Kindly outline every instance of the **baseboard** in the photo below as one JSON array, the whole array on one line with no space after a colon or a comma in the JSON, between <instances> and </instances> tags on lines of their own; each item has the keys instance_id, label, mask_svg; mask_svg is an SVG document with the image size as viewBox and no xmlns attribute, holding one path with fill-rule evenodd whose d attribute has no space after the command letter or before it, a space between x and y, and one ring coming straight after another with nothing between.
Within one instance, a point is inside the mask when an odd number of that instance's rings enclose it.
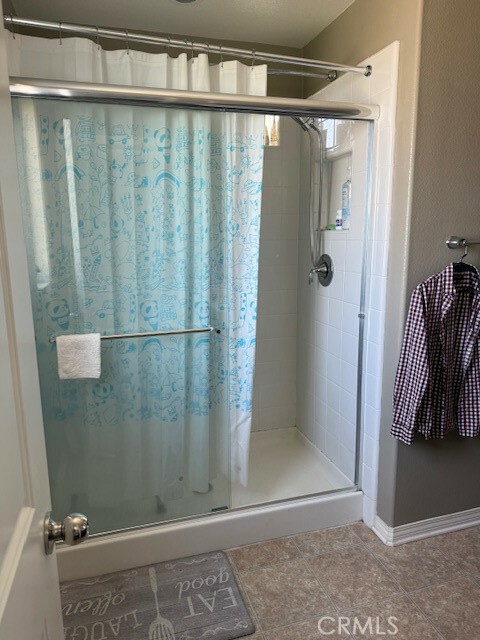
<instances>
[{"instance_id":1,"label":"baseboard","mask_svg":"<svg viewBox=\"0 0 480 640\"><path fill-rule=\"evenodd\" d=\"M361 491L350 491L217 513L213 515L157 525L120 533L101 536L86 541L76 548L60 546L57 555L60 580L69 580L83 578L211 551L224 549L314 530L347 524L361 520L363 495Z\"/></svg>"},{"instance_id":2,"label":"baseboard","mask_svg":"<svg viewBox=\"0 0 480 640\"><path fill-rule=\"evenodd\" d=\"M480 508L473 509L406 524L395 527L388 526L382 519L377 516L373 525L373 530L380 539L388 546L395 546L422 539L475 526L480 524Z\"/></svg>"}]
</instances>

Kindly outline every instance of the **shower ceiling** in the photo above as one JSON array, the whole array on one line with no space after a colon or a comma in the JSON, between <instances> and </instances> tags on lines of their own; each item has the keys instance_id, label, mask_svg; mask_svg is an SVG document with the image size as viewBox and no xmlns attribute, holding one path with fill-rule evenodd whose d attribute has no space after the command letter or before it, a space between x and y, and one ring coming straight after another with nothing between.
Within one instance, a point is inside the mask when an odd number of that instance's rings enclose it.
<instances>
[{"instance_id":1,"label":"shower ceiling","mask_svg":"<svg viewBox=\"0 0 480 640\"><path fill-rule=\"evenodd\" d=\"M265 43L301 48L305 45L352 4L355 0L302 0L295 2L288 0L207 0L193 3L181 3L170 0L140 0L136 3L129 0L84 0L77 2L70 0L10 0L4 2L4 13L10 13L12 8L15 14L22 17L97 25L169 33L183 33L201 38L213 38Z\"/></svg>"}]
</instances>

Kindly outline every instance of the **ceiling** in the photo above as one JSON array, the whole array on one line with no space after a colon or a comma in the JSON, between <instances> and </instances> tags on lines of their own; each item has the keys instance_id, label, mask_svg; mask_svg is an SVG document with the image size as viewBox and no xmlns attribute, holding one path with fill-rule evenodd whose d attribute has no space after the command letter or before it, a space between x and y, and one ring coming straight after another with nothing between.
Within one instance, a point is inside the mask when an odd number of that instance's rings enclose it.
<instances>
[{"instance_id":1,"label":"ceiling","mask_svg":"<svg viewBox=\"0 0 480 640\"><path fill-rule=\"evenodd\" d=\"M205 39L210 38L272 44L301 48L305 45L352 4L355 0L197 0L192 4L181 4L173 0L68 0L11 0L17 15L22 17L114 27L136 30L158 31L162 33L183 34Z\"/></svg>"}]
</instances>

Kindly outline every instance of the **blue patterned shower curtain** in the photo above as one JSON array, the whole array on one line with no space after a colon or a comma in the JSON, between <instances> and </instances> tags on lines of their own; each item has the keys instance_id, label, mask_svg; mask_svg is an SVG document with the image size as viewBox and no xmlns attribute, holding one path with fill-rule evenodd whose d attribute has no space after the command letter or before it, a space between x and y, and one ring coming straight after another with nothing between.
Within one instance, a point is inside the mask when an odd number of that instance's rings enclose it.
<instances>
[{"instance_id":1,"label":"blue patterned shower curtain","mask_svg":"<svg viewBox=\"0 0 480 640\"><path fill-rule=\"evenodd\" d=\"M208 492L210 480L220 472L246 484L255 351L259 236L263 159L263 119L256 116L20 99L14 105L18 159L24 208L43 404L50 453L88 454L89 499L101 505L106 501L142 498L153 493L165 500L180 498L187 492ZM53 334L96 332L113 334L213 326L221 333L102 341L102 375L99 381L60 381L57 374L55 349L47 339ZM217 91L236 78L238 88L251 69L235 63L210 69L205 55L192 61L182 60L189 88L200 88L206 76ZM62 462L56 462L59 475L72 484L69 495L78 494L80 488L62 472ZM164 56L149 56L162 59L163 65L181 64ZM230 447L230 456L221 456Z\"/></svg>"}]
</instances>

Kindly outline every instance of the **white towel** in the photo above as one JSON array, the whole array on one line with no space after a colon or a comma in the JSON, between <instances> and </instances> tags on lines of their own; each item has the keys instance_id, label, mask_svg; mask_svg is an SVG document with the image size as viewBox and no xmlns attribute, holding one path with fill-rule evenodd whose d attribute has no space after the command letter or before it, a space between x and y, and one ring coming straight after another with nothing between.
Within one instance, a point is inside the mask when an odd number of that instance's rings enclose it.
<instances>
[{"instance_id":1,"label":"white towel","mask_svg":"<svg viewBox=\"0 0 480 640\"><path fill-rule=\"evenodd\" d=\"M56 337L58 371L60 379L100 378L101 372L101 342L99 333L90 333L92 334L70 335L61 335Z\"/></svg>"}]
</instances>

